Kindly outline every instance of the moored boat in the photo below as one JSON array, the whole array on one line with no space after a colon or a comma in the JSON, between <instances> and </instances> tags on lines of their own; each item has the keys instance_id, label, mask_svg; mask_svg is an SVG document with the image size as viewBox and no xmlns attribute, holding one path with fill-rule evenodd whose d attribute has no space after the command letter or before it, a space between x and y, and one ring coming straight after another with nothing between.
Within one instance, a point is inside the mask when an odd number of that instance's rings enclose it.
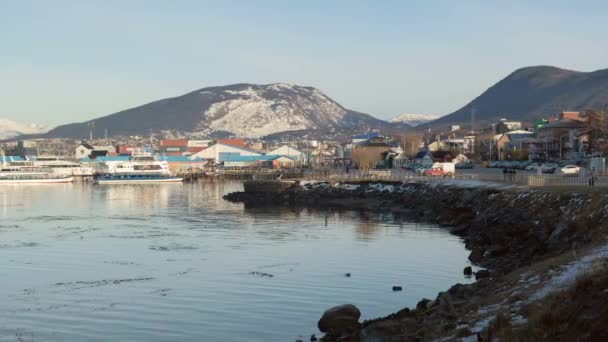
<instances>
[{"instance_id":1,"label":"moored boat","mask_svg":"<svg viewBox=\"0 0 608 342\"><path fill-rule=\"evenodd\" d=\"M0 184L4 185L7 184L38 184L61 183L68 183L73 181L73 176L64 174L56 173L50 168L38 167L29 165L27 166L17 166L9 164L3 150L1 154L2 164L0 168Z\"/></svg>"},{"instance_id":2,"label":"moored boat","mask_svg":"<svg viewBox=\"0 0 608 342\"><path fill-rule=\"evenodd\" d=\"M163 174L145 173L103 173L98 176L95 183L102 184L125 184L148 183L171 183L182 182L184 178L170 175Z\"/></svg>"},{"instance_id":3,"label":"moored boat","mask_svg":"<svg viewBox=\"0 0 608 342\"><path fill-rule=\"evenodd\" d=\"M166 161L160 161L151 156L135 156L126 161L121 161L105 162L105 169L96 177L96 183L101 184L126 184L149 183L175 183L183 181L183 177L174 176L171 172Z\"/></svg>"}]
</instances>

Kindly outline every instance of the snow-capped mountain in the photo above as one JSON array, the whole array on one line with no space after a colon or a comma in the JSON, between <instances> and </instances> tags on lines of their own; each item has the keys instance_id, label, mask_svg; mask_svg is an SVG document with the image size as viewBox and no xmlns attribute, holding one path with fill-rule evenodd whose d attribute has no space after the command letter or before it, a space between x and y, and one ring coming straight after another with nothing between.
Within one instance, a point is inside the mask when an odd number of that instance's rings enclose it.
<instances>
[{"instance_id":1,"label":"snow-capped mountain","mask_svg":"<svg viewBox=\"0 0 608 342\"><path fill-rule=\"evenodd\" d=\"M429 114L403 114L389 120L389 122L394 123L405 123L409 125L414 126L421 125L439 118L439 115Z\"/></svg>"},{"instance_id":2,"label":"snow-capped mountain","mask_svg":"<svg viewBox=\"0 0 608 342\"><path fill-rule=\"evenodd\" d=\"M227 135L250 138L257 138L284 132L295 132L312 131L320 133L352 129L391 128L391 124L368 115L346 109L316 88L280 83L266 85L242 84L205 88L180 96L157 101L100 118L94 119L95 136L103 135L106 129L111 136L126 135L146 135L152 132L164 132L173 131L188 134L211 136L223 136ZM61 137L80 138L88 136L91 125L87 122L60 126L50 131L45 137Z\"/></svg>"},{"instance_id":3,"label":"snow-capped mountain","mask_svg":"<svg viewBox=\"0 0 608 342\"><path fill-rule=\"evenodd\" d=\"M23 123L5 119L0 119L0 140L9 139L24 134L38 134L47 132L50 128L50 127L43 125L31 123Z\"/></svg>"},{"instance_id":4,"label":"snow-capped mountain","mask_svg":"<svg viewBox=\"0 0 608 342\"><path fill-rule=\"evenodd\" d=\"M265 86L253 85L247 85L233 89L227 89L220 92L205 91L200 93L216 100L203 114L198 129L204 133L220 131L229 132L237 136L256 138L279 132L323 128L337 126L348 111L317 89L286 84L273 84Z\"/></svg>"}]
</instances>

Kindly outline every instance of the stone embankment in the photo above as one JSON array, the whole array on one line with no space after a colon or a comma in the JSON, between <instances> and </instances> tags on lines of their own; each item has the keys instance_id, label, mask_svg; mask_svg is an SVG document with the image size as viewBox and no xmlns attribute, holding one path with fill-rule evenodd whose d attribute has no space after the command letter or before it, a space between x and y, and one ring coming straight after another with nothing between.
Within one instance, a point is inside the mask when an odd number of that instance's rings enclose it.
<instances>
[{"instance_id":1,"label":"stone embankment","mask_svg":"<svg viewBox=\"0 0 608 342\"><path fill-rule=\"evenodd\" d=\"M348 183L297 182L273 192L239 192L226 195L226 200L245 203L248 207L265 205L330 209L345 209L385 211L403 215L411 220L440 224L463 238L470 253L469 260L487 270L478 273L478 282L468 285L457 284L434 300L422 300L415 308L402 310L385 318L364 322L360 325L350 325L351 330L337 333L324 323L325 341L414 341L440 339L450 340L477 334L479 338L504 314L510 322L519 323L526 322L527 308L551 291L550 284L559 276L562 269L566 272L568 263L576 264L578 255L587 248L605 243L608 229L608 195L600 192L582 193L534 190L497 184L452 181L429 183L412 182ZM605 252L593 254L599 258Z\"/></svg>"}]
</instances>

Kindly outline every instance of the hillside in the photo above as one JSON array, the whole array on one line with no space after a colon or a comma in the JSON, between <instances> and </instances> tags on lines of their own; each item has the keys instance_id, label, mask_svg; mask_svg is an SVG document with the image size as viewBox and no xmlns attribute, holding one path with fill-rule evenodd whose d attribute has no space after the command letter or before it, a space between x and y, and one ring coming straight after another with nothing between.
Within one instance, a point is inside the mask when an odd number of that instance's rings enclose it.
<instances>
[{"instance_id":1,"label":"hillside","mask_svg":"<svg viewBox=\"0 0 608 342\"><path fill-rule=\"evenodd\" d=\"M93 120L95 136L102 136L107 129L109 136L130 135L146 135L152 132L174 131L187 134L196 134L210 136L224 136L229 135L241 137L256 138L288 132L315 132L326 133L343 129L386 128L393 125L368 115L346 109L316 88L278 83L269 85L237 84L226 86L204 88L181 96L160 100ZM88 136L90 128L90 121L59 126L47 133L44 137L59 137L84 138Z\"/></svg>"},{"instance_id":2,"label":"hillside","mask_svg":"<svg viewBox=\"0 0 608 342\"><path fill-rule=\"evenodd\" d=\"M602 109L608 102L608 69L591 72L582 72L567 70L549 66L535 66L518 69L491 87L465 106L458 110L434 121L425 126L447 126L451 124L459 124L469 127L471 122L471 113L474 109L477 124L483 124L503 118L530 122L538 118L544 118L557 115L560 111L575 110L584 110L589 108Z\"/></svg>"}]
</instances>

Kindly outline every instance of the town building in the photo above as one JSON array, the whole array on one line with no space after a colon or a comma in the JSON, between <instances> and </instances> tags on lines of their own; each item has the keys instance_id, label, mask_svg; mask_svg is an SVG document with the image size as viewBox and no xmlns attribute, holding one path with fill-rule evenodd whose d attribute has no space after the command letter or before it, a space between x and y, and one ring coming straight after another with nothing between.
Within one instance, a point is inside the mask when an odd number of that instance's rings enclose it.
<instances>
[{"instance_id":1,"label":"town building","mask_svg":"<svg viewBox=\"0 0 608 342\"><path fill-rule=\"evenodd\" d=\"M237 155L244 156L260 156L263 154L253 150L241 147L234 146L221 143L217 143L205 149L190 156L191 159L200 158L206 160L210 160L217 164L221 163L229 157L227 156L233 156Z\"/></svg>"},{"instance_id":2,"label":"town building","mask_svg":"<svg viewBox=\"0 0 608 342\"><path fill-rule=\"evenodd\" d=\"M351 159L353 164L360 169L370 169L391 167L385 162L387 153L391 151L391 146L386 143L384 137L376 136L358 143L354 144L351 153Z\"/></svg>"},{"instance_id":3,"label":"town building","mask_svg":"<svg viewBox=\"0 0 608 342\"><path fill-rule=\"evenodd\" d=\"M82 143L75 148L75 153L74 155L76 159L80 159L91 156L91 157L102 156L111 156L116 155L116 149L113 145L101 146L94 146L87 143Z\"/></svg>"}]
</instances>

